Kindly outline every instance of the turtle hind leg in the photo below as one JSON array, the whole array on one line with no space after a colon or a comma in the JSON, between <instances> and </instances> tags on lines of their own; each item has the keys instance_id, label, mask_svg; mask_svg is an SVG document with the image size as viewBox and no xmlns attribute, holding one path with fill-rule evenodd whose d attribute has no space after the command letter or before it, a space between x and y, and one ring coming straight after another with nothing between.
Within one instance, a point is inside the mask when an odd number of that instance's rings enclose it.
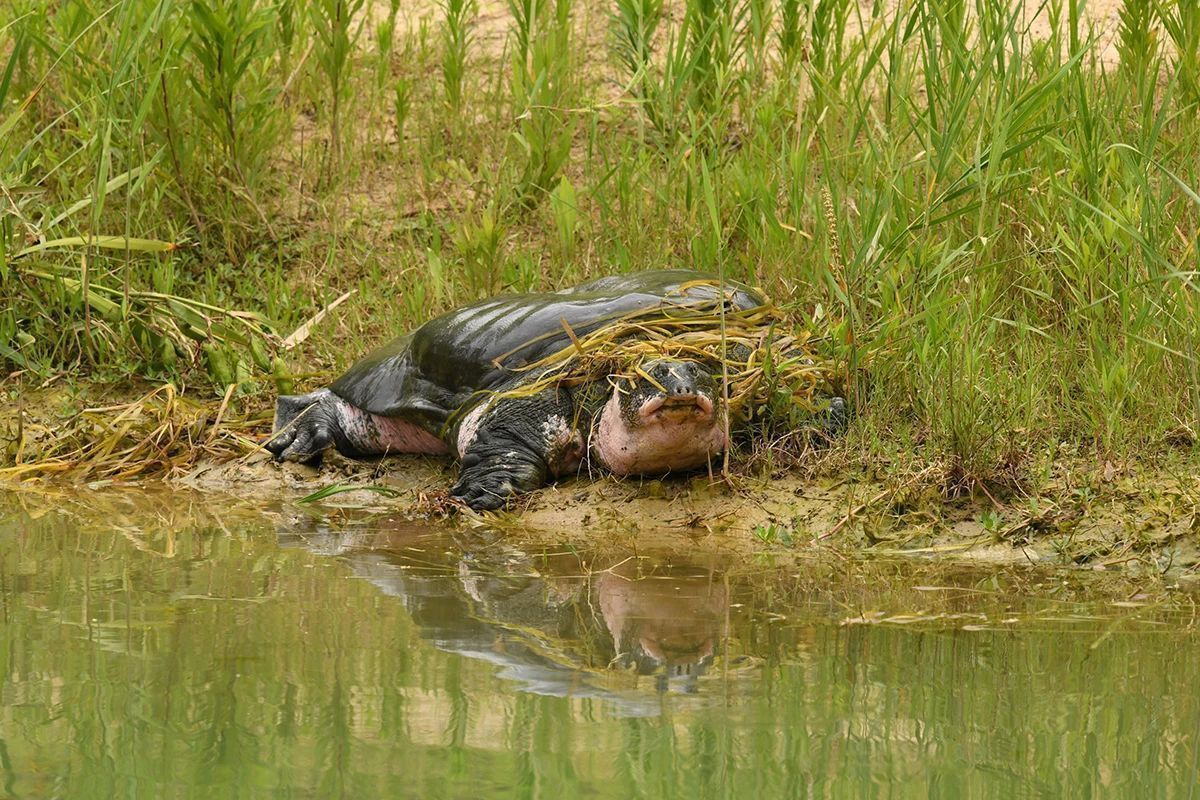
<instances>
[{"instance_id":1,"label":"turtle hind leg","mask_svg":"<svg viewBox=\"0 0 1200 800\"><path fill-rule=\"evenodd\" d=\"M335 430L339 422L332 393L326 388L303 395L281 396L277 402L273 436L265 443L266 449L272 453L278 461L293 461L306 464L319 464L326 449L335 443Z\"/></svg>"}]
</instances>

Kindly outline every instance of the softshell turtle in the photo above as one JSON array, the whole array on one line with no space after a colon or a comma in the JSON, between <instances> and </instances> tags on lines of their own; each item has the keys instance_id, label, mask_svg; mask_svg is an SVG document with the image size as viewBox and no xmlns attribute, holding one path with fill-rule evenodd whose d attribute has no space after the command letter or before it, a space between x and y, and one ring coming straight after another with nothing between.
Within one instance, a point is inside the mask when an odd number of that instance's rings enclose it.
<instances>
[{"instance_id":1,"label":"softshell turtle","mask_svg":"<svg viewBox=\"0 0 1200 800\"><path fill-rule=\"evenodd\" d=\"M278 398L273 438L265 446L281 460L313 462L331 445L350 458L395 453L455 454L461 461L459 477L450 494L475 509L498 509L512 496L542 486L549 478L575 472L585 463L622 475L685 471L704 466L727 446L724 412L720 407L719 365L663 358L646 363L635 377L618 379L606 375L574 386L556 383L523 395L511 391L536 380L537 372L522 369L572 345L572 340L642 311L685 315L702 307L711 313L721 295L713 276L688 270L664 270L597 279L560 292L503 295L449 311L367 355L325 390ZM725 282L726 308L748 310L764 305L767 299L747 286Z\"/></svg>"}]
</instances>

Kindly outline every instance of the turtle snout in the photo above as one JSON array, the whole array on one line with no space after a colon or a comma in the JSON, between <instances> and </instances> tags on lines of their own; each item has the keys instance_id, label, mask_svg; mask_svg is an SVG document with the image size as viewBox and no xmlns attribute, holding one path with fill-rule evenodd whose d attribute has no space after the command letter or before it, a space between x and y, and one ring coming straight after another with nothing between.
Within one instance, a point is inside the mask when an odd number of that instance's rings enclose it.
<instances>
[{"instance_id":1,"label":"turtle snout","mask_svg":"<svg viewBox=\"0 0 1200 800\"><path fill-rule=\"evenodd\" d=\"M638 415L644 420L656 420L680 422L686 419L703 419L711 416L714 410L712 377L699 365L691 362L661 360L648 365L644 370L653 381L645 381Z\"/></svg>"},{"instance_id":2,"label":"turtle snout","mask_svg":"<svg viewBox=\"0 0 1200 800\"><path fill-rule=\"evenodd\" d=\"M678 380L669 388L667 394L672 397L688 397L698 395L697 382L689 377Z\"/></svg>"}]
</instances>

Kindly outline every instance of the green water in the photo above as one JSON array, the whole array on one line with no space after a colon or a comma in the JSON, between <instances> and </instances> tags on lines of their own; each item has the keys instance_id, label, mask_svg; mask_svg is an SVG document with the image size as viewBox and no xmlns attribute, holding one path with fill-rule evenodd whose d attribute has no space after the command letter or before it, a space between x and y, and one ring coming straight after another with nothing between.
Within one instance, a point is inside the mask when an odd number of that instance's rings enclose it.
<instances>
[{"instance_id":1,"label":"green water","mask_svg":"<svg viewBox=\"0 0 1200 800\"><path fill-rule=\"evenodd\" d=\"M1200 668L1190 589L1149 578L1122 582L1091 574L826 558L780 570L770 560L728 562L704 545L663 553L519 548L499 534L438 530L380 516L243 509L193 495L161 493L135 502L75 498L19 505L0 499L0 797L630 798L923 797L1195 797L1200 745Z\"/></svg>"}]
</instances>

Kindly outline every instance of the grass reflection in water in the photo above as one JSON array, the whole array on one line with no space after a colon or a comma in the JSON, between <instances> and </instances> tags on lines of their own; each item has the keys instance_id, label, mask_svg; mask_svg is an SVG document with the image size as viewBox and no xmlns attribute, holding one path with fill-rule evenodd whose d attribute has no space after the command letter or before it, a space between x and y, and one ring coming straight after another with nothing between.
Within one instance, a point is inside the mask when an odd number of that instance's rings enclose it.
<instances>
[{"instance_id":1,"label":"grass reflection in water","mask_svg":"<svg viewBox=\"0 0 1200 800\"><path fill-rule=\"evenodd\" d=\"M728 562L714 552L526 552L500 536L439 530L381 519L353 522L212 506L211 498L165 493L111 507L88 500L89 514L67 513L67 501L22 510L9 502L0 529L0 702L0 793L15 797L637 797L862 796L882 791L899 797L1187 796L1195 783L1200 707L1191 593L1162 582L1045 571L830 559L781 570Z\"/></svg>"}]
</instances>

